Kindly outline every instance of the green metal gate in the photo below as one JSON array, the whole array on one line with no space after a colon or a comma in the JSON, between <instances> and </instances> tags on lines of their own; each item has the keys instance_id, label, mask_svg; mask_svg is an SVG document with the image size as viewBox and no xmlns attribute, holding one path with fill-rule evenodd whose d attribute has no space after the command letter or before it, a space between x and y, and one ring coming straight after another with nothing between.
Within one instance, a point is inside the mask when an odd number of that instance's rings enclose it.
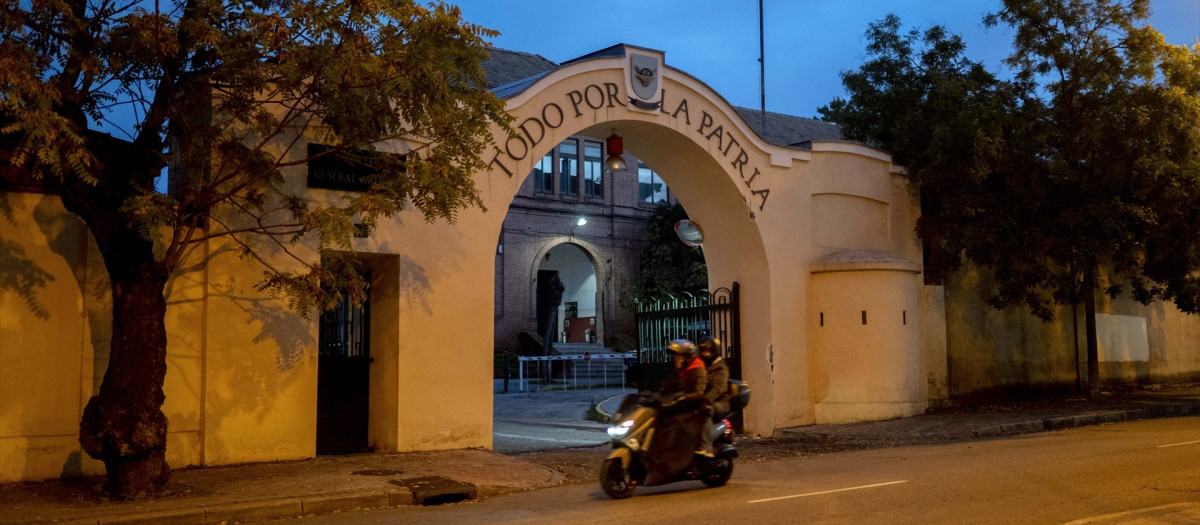
<instances>
[{"instance_id":1,"label":"green metal gate","mask_svg":"<svg viewBox=\"0 0 1200 525\"><path fill-rule=\"evenodd\" d=\"M665 346L672 340L683 338L694 342L704 335L711 335L721 340L722 354L730 368L731 377L741 378L740 339L739 283L734 282L731 288L720 288L711 293L704 291L696 295L686 294L681 297L672 297L638 303L636 309L638 337L637 363L644 365L654 365L671 362Z\"/></svg>"}]
</instances>

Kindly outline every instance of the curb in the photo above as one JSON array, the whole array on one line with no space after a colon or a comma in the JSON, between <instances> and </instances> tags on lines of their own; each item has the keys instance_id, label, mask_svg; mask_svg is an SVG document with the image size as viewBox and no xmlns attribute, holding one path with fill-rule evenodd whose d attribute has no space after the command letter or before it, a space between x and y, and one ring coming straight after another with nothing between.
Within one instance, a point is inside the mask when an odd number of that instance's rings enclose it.
<instances>
[{"instance_id":1,"label":"curb","mask_svg":"<svg viewBox=\"0 0 1200 525\"><path fill-rule=\"evenodd\" d=\"M1045 431L1050 431L1128 421L1187 416L1200 414L1200 404L1184 404L1180 403L1155 407L1100 412L1079 415L1055 417L983 428L973 432L974 437L991 437Z\"/></svg>"},{"instance_id":2,"label":"curb","mask_svg":"<svg viewBox=\"0 0 1200 525\"><path fill-rule=\"evenodd\" d=\"M1157 406L1095 412L1083 414L1047 417L987 426L973 429L965 428L954 430L937 430L908 434L901 431L895 434L848 435L835 432L811 432L810 435L859 439L882 439L898 437L932 440L947 440L989 438L1059 430L1117 422L1200 415L1200 402L1189 401L1164 404ZM782 432L803 435L805 426L779 430Z\"/></svg>"},{"instance_id":3,"label":"curb","mask_svg":"<svg viewBox=\"0 0 1200 525\"><path fill-rule=\"evenodd\" d=\"M115 514L81 518L48 518L12 523L39 524L49 523L79 525L139 525L143 524L184 525L202 525L269 520L326 514L348 511L403 506L420 504L409 489L313 495L309 496L206 505L201 506ZM476 499L477 489L471 484L470 500ZM484 496L498 495L504 491L482 491Z\"/></svg>"},{"instance_id":4,"label":"curb","mask_svg":"<svg viewBox=\"0 0 1200 525\"><path fill-rule=\"evenodd\" d=\"M602 408L603 405L613 400L618 400L626 395L622 394L607 398L598 402L593 406L593 410L600 415L606 418L608 422L612 422L613 418L613 414L609 413Z\"/></svg>"}]
</instances>

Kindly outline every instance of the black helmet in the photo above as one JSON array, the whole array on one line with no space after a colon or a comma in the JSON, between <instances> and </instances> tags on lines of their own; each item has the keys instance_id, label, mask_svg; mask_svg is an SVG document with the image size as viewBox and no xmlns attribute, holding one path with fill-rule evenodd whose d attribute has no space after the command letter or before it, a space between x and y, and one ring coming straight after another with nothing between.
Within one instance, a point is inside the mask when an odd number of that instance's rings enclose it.
<instances>
[{"instance_id":1,"label":"black helmet","mask_svg":"<svg viewBox=\"0 0 1200 525\"><path fill-rule=\"evenodd\" d=\"M697 351L697 346L687 339L677 339L670 342L667 347L668 351L675 355L680 355L686 357L691 357L696 355Z\"/></svg>"},{"instance_id":2,"label":"black helmet","mask_svg":"<svg viewBox=\"0 0 1200 525\"><path fill-rule=\"evenodd\" d=\"M720 355L720 340L710 335L705 335L698 342L697 346L702 358L703 358L702 352L706 351L710 352L711 356L708 359L714 358Z\"/></svg>"}]
</instances>

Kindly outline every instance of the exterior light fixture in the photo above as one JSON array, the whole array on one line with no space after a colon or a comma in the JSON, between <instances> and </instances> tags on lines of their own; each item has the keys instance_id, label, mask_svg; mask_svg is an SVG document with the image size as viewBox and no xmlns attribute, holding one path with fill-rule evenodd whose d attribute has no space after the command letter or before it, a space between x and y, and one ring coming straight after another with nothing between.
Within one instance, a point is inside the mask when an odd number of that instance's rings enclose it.
<instances>
[{"instance_id":1,"label":"exterior light fixture","mask_svg":"<svg viewBox=\"0 0 1200 525\"><path fill-rule=\"evenodd\" d=\"M585 217L579 217L570 231L568 235L573 236L575 229L588 223Z\"/></svg>"},{"instance_id":2,"label":"exterior light fixture","mask_svg":"<svg viewBox=\"0 0 1200 525\"><path fill-rule=\"evenodd\" d=\"M610 171L623 170L628 167L622 156L623 152L623 139L614 133L606 139L606 145L609 155L605 161L605 165Z\"/></svg>"}]
</instances>

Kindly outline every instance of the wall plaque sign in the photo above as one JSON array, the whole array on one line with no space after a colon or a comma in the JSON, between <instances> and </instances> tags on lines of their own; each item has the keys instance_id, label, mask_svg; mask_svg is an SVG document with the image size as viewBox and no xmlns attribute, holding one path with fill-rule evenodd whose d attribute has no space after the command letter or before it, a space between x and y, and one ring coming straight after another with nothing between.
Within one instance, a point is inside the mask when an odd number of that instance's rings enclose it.
<instances>
[{"instance_id":1,"label":"wall plaque sign","mask_svg":"<svg viewBox=\"0 0 1200 525\"><path fill-rule=\"evenodd\" d=\"M308 187L337 190L362 192L366 191L379 173L375 159L382 155L393 155L379 152L360 150L349 152L344 151L325 154L333 149L329 146L312 143L308 143Z\"/></svg>"}]
</instances>

